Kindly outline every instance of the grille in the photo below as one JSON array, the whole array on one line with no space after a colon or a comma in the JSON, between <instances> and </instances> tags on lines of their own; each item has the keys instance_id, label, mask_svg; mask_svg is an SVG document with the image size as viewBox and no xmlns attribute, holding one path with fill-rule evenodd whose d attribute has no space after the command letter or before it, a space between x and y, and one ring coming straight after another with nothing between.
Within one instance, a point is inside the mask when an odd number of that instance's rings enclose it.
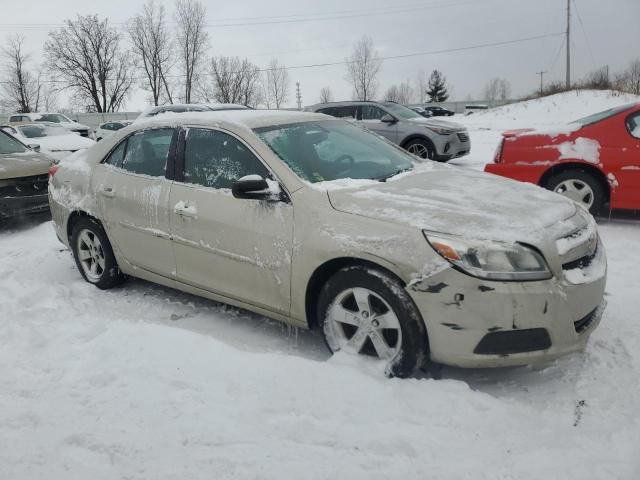
<instances>
[{"instance_id":1,"label":"grille","mask_svg":"<svg viewBox=\"0 0 640 480\"><path fill-rule=\"evenodd\" d=\"M466 134L468 133L460 132L456 134L461 142L466 142L469 140L469 136Z\"/></svg>"},{"instance_id":2,"label":"grille","mask_svg":"<svg viewBox=\"0 0 640 480\"><path fill-rule=\"evenodd\" d=\"M89 135L89 134L88 130L84 129L86 130L73 130L73 131L78 133L83 137L88 137Z\"/></svg>"},{"instance_id":3,"label":"grille","mask_svg":"<svg viewBox=\"0 0 640 480\"><path fill-rule=\"evenodd\" d=\"M578 321L574 322L574 326L575 332L579 334L586 330L589 326L594 321L597 308L596 308L587 315Z\"/></svg>"},{"instance_id":4,"label":"grille","mask_svg":"<svg viewBox=\"0 0 640 480\"><path fill-rule=\"evenodd\" d=\"M48 175L25 177L13 180L11 185L5 186L0 188L0 196L13 198L18 197L24 197L47 194L48 188Z\"/></svg>"}]
</instances>

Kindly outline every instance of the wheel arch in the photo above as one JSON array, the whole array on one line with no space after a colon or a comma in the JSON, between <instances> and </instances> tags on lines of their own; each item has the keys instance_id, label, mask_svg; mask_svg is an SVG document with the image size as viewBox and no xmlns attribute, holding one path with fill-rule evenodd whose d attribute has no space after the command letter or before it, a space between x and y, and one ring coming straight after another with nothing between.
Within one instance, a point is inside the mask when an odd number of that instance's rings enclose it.
<instances>
[{"instance_id":1,"label":"wheel arch","mask_svg":"<svg viewBox=\"0 0 640 480\"><path fill-rule=\"evenodd\" d=\"M398 281L405 288L406 282L396 273L391 269L379 262L357 257L338 257L326 261L315 269L310 277L305 290L305 311L307 323L310 329L314 329L318 327L318 320L316 314L316 308L320 290L332 276L340 270L346 267L353 267L357 266L370 267L382 271Z\"/></svg>"},{"instance_id":2,"label":"wheel arch","mask_svg":"<svg viewBox=\"0 0 640 480\"><path fill-rule=\"evenodd\" d=\"M102 223L99 219L92 215L84 211L80 210L73 210L69 215L67 220L66 231L67 239L70 244L74 225L82 218L92 219L104 228Z\"/></svg>"},{"instance_id":3,"label":"wheel arch","mask_svg":"<svg viewBox=\"0 0 640 480\"><path fill-rule=\"evenodd\" d=\"M424 135L420 134L411 134L405 138L400 142L400 146L405 149L408 143L414 140L421 140L427 142L433 149L434 153L438 154L434 142L428 137Z\"/></svg>"},{"instance_id":4,"label":"wheel arch","mask_svg":"<svg viewBox=\"0 0 640 480\"><path fill-rule=\"evenodd\" d=\"M555 175L574 170L581 170L594 176L594 177L601 185L605 194L605 201L608 202L611 200L611 187L604 172L594 165L586 163L574 161L569 161L552 166L543 173L539 180L538 185L546 188L551 178Z\"/></svg>"}]
</instances>

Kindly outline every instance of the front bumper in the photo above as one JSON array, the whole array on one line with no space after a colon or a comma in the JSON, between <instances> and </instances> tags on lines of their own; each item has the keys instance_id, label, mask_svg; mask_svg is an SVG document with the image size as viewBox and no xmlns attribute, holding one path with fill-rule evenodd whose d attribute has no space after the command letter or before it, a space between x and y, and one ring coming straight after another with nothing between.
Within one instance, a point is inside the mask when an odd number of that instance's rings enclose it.
<instances>
[{"instance_id":1,"label":"front bumper","mask_svg":"<svg viewBox=\"0 0 640 480\"><path fill-rule=\"evenodd\" d=\"M436 160L445 161L464 156L470 153L471 147L469 136L467 132L458 132L454 134L446 137L436 147Z\"/></svg>"},{"instance_id":2,"label":"front bumper","mask_svg":"<svg viewBox=\"0 0 640 480\"><path fill-rule=\"evenodd\" d=\"M43 194L26 196L10 197L0 197L0 218L8 218L31 214L43 213L49 211L49 205L47 192Z\"/></svg>"},{"instance_id":3,"label":"front bumper","mask_svg":"<svg viewBox=\"0 0 640 480\"><path fill-rule=\"evenodd\" d=\"M474 368L516 366L545 363L563 355L584 349L589 336L600 322L605 305L603 298L607 274L588 283L572 284L564 279L553 278L545 281L525 282L503 282L487 281L465 275L450 267L439 273L406 288L422 314L428 332L431 360L453 366ZM606 262L603 252L599 261Z\"/></svg>"}]
</instances>

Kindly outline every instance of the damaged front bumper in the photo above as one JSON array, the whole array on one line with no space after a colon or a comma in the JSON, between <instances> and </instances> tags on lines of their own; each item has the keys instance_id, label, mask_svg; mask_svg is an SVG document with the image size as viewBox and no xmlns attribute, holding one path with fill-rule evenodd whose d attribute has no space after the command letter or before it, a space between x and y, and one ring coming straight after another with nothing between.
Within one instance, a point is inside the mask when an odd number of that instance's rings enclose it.
<instances>
[{"instance_id":1,"label":"damaged front bumper","mask_svg":"<svg viewBox=\"0 0 640 480\"><path fill-rule=\"evenodd\" d=\"M453 366L476 368L489 367L518 366L545 363L563 355L584 349L590 335L600 322L606 303L603 299L606 280L606 267L601 276L576 284L570 282L564 275L543 281L519 282L504 282L488 281L465 275L450 267L406 288L422 314L428 332L431 360ZM607 263L602 249L594 261Z\"/></svg>"}]
</instances>

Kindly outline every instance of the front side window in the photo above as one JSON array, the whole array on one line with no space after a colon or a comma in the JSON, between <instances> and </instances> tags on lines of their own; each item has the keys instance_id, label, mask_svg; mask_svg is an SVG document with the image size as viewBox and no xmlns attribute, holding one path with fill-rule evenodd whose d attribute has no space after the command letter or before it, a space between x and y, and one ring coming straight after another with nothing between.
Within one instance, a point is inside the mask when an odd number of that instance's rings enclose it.
<instances>
[{"instance_id":1,"label":"front side window","mask_svg":"<svg viewBox=\"0 0 640 480\"><path fill-rule=\"evenodd\" d=\"M362 105L361 109L362 115L362 120L379 120L387 113L379 107L373 105Z\"/></svg>"},{"instance_id":2,"label":"front side window","mask_svg":"<svg viewBox=\"0 0 640 480\"><path fill-rule=\"evenodd\" d=\"M245 176L257 174L264 178L270 177L268 170L248 148L233 136L216 130L200 129L191 129L187 132L184 159L184 182L218 189L231 188L234 182Z\"/></svg>"},{"instance_id":3,"label":"front side window","mask_svg":"<svg viewBox=\"0 0 640 480\"><path fill-rule=\"evenodd\" d=\"M373 179L382 180L398 172L412 169L416 159L410 155L381 139L376 135L350 123L338 120L330 120L264 127L255 130L256 134L302 179L312 183L328 180L347 179Z\"/></svg>"},{"instance_id":4,"label":"front side window","mask_svg":"<svg viewBox=\"0 0 640 480\"><path fill-rule=\"evenodd\" d=\"M413 110L403 105L398 104L393 102L384 103L386 109L390 112L395 116L400 118L409 120L411 119L420 118L420 115Z\"/></svg>"},{"instance_id":5,"label":"front side window","mask_svg":"<svg viewBox=\"0 0 640 480\"><path fill-rule=\"evenodd\" d=\"M640 112L635 114L628 117L626 121L627 128L630 134L635 138L640 139Z\"/></svg>"},{"instance_id":6,"label":"front side window","mask_svg":"<svg viewBox=\"0 0 640 480\"><path fill-rule=\"evenodd\" d=\"M122 168L130 172L140 174L159 177L164 177L174 130L169 128L162 129L145 130L129 137L126 142L126 150L122 164Z\"/></svg>"},{"instance_id":7,"label":"front side window","mask_svg":"<svg viewBox=\"0 0 640 480\"><path fill-rule=\"evenodd\" d=\"M117 148L111 153L104 163L120 168L121 168L123 162L127 143L127 139L119 144Z\"/></svg>"},{"instance_id":8,"label":"front side window","mask_svg":"<svg viewBox=\"0 0 640 480\"><path fill-rule=\"evenodd\" d=\"M24 153L29 150L20 142L11 136L3 130L0 129L0 154L9 154Z\"/></svg>"}]
</instances>

